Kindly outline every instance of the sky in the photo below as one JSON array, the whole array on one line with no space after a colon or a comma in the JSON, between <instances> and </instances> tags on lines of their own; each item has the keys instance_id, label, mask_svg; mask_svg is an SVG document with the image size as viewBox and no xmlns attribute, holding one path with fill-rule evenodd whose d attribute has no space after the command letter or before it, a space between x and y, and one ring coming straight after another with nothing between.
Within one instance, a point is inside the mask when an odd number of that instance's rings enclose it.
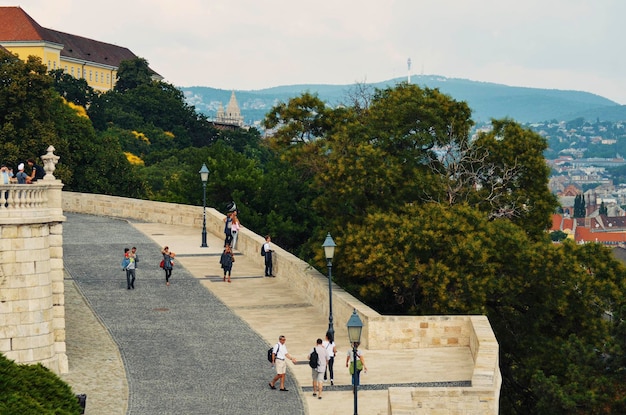
<instances>
[{"instance_id":1,"label":"sky","mask_svg":"<svg viewBox=\"0 0 626 415\"><path fill-rule=\"evenodd\" d=\"M203 86L231 90L254 90L284 85L311 84L345 85L384 81L394 78L421 75L435 75L516 86L587 91L626 105L626 0L318 0L314 1L282 0L116 0L99 1L73 0L0 0L1 6L21 6L40 26L129 48L134 54L147 60L152 68L175 86Z\"/></svg>"}]
</instances>

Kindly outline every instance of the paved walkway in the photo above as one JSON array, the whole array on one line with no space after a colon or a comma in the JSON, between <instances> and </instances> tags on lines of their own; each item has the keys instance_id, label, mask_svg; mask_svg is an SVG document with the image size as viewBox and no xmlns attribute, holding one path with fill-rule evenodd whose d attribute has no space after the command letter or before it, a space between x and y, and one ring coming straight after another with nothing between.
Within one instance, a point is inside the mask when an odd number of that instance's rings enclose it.
<instances>
[{"instance_id":1,"label":"paved walkway","mask_svg":"<svg viewBox=\"0 0 626 415\"><path fill-rule=\"evenodd\" d=\"M294 288L277 278L263 278L263 271L240 255L236 255L232 283L223 283L218 262L224 241L208 234L208 248L200 248L200 229L179 226L133 222L109 218L68 213L64 229L64 260L67 273L66 286L67 342L70 372L63 376L77 393L87 393L87 414L285 414L345 414L353 412L353 397L345 361L348 343L345 322L334 322L339 353L335 365L335 386L325 385L322 401L311 395L311 373L305 359L316 338L324 336L329 320ZM361 375L363 385L358 395L359 414L387 414L387 387L394 385L413 385L418 386L467 384L472 374L472 360L467 347L419 351L419 356L413 351L388 351L364 350L369 373ZM266 350L282 334L286 335L289 352L301 361L297 365L288 364L287 393L270 390L266 383L275 375L266 359ZM126 290L125 274L119 266L124 247L137 246L140 259L135 290ZM168 245L178 256L170 287L166 287L162 270L158 268L162 245Z\"/></svg>"}]
</instances>

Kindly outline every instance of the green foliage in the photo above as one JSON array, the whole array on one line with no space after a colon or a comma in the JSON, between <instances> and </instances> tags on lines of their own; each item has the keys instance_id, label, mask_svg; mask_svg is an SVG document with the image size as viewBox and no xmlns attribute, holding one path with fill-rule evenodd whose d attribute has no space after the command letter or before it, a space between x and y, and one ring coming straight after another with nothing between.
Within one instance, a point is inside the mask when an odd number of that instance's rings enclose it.
<instances>
[{"instance_id":1,"label":"green foliage","mask_svg":"<svg viewBox=\"0 0 626 415\"><path fill-rule=\"evenodd\" d=\"M41 415L67 415L80 414L81 410L76 397L71 388L52 372L40 364L34 365L19 365L0 354L0 414Z\"/></svg>"},{"instance_id":2,"label":"green foliage","mask_svg":"<svg viewBox=\"0 0 626 415\"><path fill-rule=\"evenodd\" d=\"M76 78L61 69L57 69L49 72L49 74L53 80L53 87L60 95L68 101L86 108L90 105L95 94L94 90L88 84L84 78Z\"/></svg>"},{"instance_id":3,"label":"green foliage","mask_svg":"<svg viewBox=\"0 0 626 415\"><path fill-rule=\"evenodd\" d=\"M136 58L136 59L121 61L117 73L117 78L115 87L115 91L120 92L125 92L129 90L137 88L144 85L148 85L152 83L152 79L148 62L145 58Z\"/></svg>"},{"instance_id":4,"label":"green foliage","mask_svg":"<svg viewBox=\"0 0 626 415\"><path fill-rule=\"evenodd\" d=\"M558 230L550 233L550 237L551 241L555 242L559 242L564 240L568 237L567 233L566 233L562 231Z\"/></svg>"}]
</instances>

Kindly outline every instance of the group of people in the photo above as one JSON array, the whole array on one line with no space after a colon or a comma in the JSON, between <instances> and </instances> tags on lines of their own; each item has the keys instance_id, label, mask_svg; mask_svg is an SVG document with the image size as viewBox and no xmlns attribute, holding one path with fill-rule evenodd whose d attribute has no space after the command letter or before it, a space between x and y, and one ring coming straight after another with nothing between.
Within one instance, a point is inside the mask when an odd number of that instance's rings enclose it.
<instances>
[{"instance_id":1,"label":"group of people","mask_svg":"<svg viewBox=\"0 0 626 415\"><path fill-rule=\"evenodd\" d=\"M124 255L121 264L122 270L126 272L127 290L135 289L136 273L139 256L137 252L137 248L133 246L132 248L124 248ZM165 271L165 276L166 286L170 285L169 281L171 277L174 264L174 258L176 254L174 252L170 251L168 246L165 246L161 251L163 258L159 266Z\"/></svg>"},{"instance_id":2,"label":"group of people","mask_svg":"<svg viewBox=\"0 0 626 415\"><path fill-rule=\"evenodd\" d=\"M14 174L13 168L9 167L5 164L0 165L0 184L28 184L33 183L43 178L45 175L43 168L36 164L35 163L34 159L28 159L27 162L32 173L28 174L25 171L25 167L24 163L19 163L17 167L18 172Z\"/></svg>"},{"instance_id":3,"label":"group of people","mask_svg":"<svg viewBox=\"0 0 626 415\"><path fill-rule=\"evenodd\" d=\"M332 333L327 332L325 336L325 340L318 338L315 345L309 353L306 360L311 360L311 355L315 352L317 356L317 366L311 367L312 375L313 396L322 399L322 394L324 382L330 378L330 384L334 386L334 361L337 354L337 350ZM288 350L285 344L286 340L286 336L280 335L278 341L272 351L272 364L276 371L276 375L268 384L271 389L276 389L276 382L280 382L280 391L288 391L285 387L286 359L291 360L294 364L298 361L289 354ZM352 384L358 386L360 383L360 375L361 371L367 371L362 351L358 348L360 343L354 343L354 348L356 352L357 361L354 365L354 350L348 350L346 358L346 366L349 370L352 377Z\"/></svg>"},{"instance_id":4,"label":"group of people","mask_svg":"<svg viewBox=\"0 0 626 415\"><path fill-rule=\"evenodd\" d=\"M224 246L225 248L228 244L232 249L236 249L237 240L239 231L241 226L238 216L238 212L235 206L232 211L229 211L224 219L225 226L224 229L225 239Z\"/></svg>"}]
</instances>

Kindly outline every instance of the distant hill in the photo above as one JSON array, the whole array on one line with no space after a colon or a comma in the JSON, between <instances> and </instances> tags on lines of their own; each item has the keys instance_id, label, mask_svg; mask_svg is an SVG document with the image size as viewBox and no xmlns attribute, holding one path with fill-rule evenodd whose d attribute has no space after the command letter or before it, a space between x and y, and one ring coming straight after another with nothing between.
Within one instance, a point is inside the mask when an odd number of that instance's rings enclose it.
<instances>
[{"instance_id":1,"label":"distant hill","mask_svg":"<svg viewBox=\"0 0 626 415\"><path fill-rule=\"evenodd\" d=\"M486 122L493 118L508 117L522 123L526 123L556 120L568 121L581 117L591 121L626 121L626 105L620 105L606 98L591 93L578 91L518 87L431 75L411 76L411 82L423 87L435 88L459 101L466 101L473 112L472 118L477 122ZM305 92L315 93L324 101L332 106L347 102L347 93L354 89L354 85L309 85L279 86L260 90L246 91L234 90L246 124L253 124L262 120L271 107L281 101L286 101ZM215 116L220 103L225 107L230 99L231 91L197 86L195 87L181 87L188 103L209 117ZM368 84L376 88L384 88L407 80L405 78L397 78L382 82Z\"/></svg>"}]
</instances>

